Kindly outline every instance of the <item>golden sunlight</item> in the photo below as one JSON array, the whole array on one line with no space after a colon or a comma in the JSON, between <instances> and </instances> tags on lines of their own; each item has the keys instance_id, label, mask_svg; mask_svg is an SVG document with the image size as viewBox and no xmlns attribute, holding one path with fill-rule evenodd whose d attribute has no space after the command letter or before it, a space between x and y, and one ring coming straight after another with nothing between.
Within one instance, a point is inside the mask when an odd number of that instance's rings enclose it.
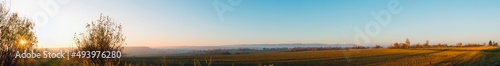
<instances>
[{"instance_id":1,"label":"golden sunlight","mask_svg":"<svg viewBox=\"0 0 500 66\"><path fill-rule=\"evenodd\" d=\"M25 40L20 40L20 44L23 45L26 43Z\"/></svg>"}]
</instances>

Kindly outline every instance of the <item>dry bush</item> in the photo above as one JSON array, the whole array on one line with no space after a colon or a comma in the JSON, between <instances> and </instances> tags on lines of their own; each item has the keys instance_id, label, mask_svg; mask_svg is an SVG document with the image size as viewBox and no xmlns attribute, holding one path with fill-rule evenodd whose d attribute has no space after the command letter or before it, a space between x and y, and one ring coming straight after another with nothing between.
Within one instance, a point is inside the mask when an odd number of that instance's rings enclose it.
<instances>
[{"instance_id":1,"label":"dry bush","mask_svg":"<svg viewBox=\"0 0 500 66\"><path fill-rule=\"evenodd\" d=\"M86 26L86 32L78 34L77 36L75 33L75 37L74 39L79 51L102 51L100 52L107 51L122 51L123 49L122 45L124 44L125 38L125 37L122 32L122 27L120 24L116 24L109 16L104 16L100 15L100 19L94 21ZM120 59L118 58L86 58L82 60L89 65L94 66L94 65L101 66L116 65L120 65Z\"/></svg>"},{"instance_id":2,"label":"dry bush","mask_svg":"<svg viewBox=\"0 0 500 66\"><path fill-rule=\"evenodd\" d=\"M0 3L0 55L0 60L1 58L0 66L14 66L32 64L36 62L36 60L35 59L25 58L15 58L17 50L21 53L24 52L25 49L27 53L32 51L35 53L38 51L34 48L36 48L37 44L38 43L37 38L34 33L34 23L30 20L26 18L22 17L19 17L17 13L11 13L9 12L9 8L5 7L3 3Z\"/></svg>"}]
</instances>

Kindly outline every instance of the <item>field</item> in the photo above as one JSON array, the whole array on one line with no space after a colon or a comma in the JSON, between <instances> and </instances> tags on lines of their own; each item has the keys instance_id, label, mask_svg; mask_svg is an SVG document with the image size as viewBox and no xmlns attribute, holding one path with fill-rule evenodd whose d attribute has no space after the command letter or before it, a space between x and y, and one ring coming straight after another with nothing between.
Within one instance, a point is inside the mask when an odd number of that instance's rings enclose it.
<instances>
[{"instance_id":1,"label":"field","mask_svg":"<svg viewBox=\"0 0 500 66\"><path fill-rule=\"evenodd\" d=\"M370 49L348 50L339 50L317 51L291 52L270 53L262 54L254 54L232 55L189 56L175 56L153 57L128 57L122 58L122 61L126 62L133 65L157 65L180 66L182 65L187 66L193 66L196 64L205 66L209 65L218 66L252 66L261 65L288 66L324 66L339 65L343 66L362 65L417 65L421 66L436 65L440 66L445 65L500 65L500 52L498 47L438 47L434 48L427 48L405 49Z\"/></svg>"}]
</instances>

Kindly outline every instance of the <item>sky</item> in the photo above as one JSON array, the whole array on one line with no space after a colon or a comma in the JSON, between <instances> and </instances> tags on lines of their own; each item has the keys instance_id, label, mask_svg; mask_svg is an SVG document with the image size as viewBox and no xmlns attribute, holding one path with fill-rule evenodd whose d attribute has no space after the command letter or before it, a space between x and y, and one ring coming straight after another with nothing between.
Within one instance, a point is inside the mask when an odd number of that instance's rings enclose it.
<instances>
[{"instance_id":1,"label":"sky","mask_svg":"<svg viewBox=\"0 0 500 66\"><path fill-rule=\"evenodd\" d=\"M500 5L498 0L144 0L40 0L8 0L4 1L11 8L11 12L16 12L36 22L36 34L39 40L38 47L70 47L75 46L73 40L75 33L80 33L84 31L86 24L98 19L101 14L113 18L115 22L123 25L123 31L126 37L126 46L147 46L151 47L166 46L208 46L242 44L268 44L301 43L348 44L371 45L389 45L395 42L404 42L408 37L412 43L423 43L428 39L431 44L442 43L455 44L459 42L465 43L484 43L490 40L496 41L500 41L500 18ZM389 5L393 5L398 2L397 6L402 8L398 14L390 13L391 18L389 22L385 27L381 25L371 11L377 12L390 9ZM369 42L364 41L362 42L353 40L360 35L367 35L371 34L366 37ZM370 32L378 32L375 34L371 33L367 33L366 27ZM357 28L363 32L356 32Z\"/></svg>"}]
</instances>

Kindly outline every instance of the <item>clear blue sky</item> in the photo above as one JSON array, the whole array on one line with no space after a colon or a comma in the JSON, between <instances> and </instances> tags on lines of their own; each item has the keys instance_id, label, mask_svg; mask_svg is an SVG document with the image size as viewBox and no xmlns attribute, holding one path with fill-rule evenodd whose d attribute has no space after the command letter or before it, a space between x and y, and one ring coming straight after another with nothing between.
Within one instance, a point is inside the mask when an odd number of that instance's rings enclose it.
<instances>
[{"instance_id":1,"label":"clear blue sky","mask_svg":"<svg viewBox=\"0 0 500 66\"><path fill-rule=\"evenodd\" d=\"M223 13L224 20L221 20L214 6L214 1L219 1L227 5L231 5L225 0L118 0L108 0L104 1L98 0L56 0L50 1L28 0L17 0L6 3L10 3L12 10L33 19L36 14L52 14L46 23L36 23L43 26L36 27L40 47L64 47L71 46L74 33L81 32L85 29L85 24L97 19L101 13L109 16L113 18L124 26L124 31L127 38L126 42L128 46L194 46L217 45L243 44L280 43L325 43L329 44L340 43L354 43L355 32L354 27L358 27L364 30L364 25L376 19L370 13L370 11L380 11L388 8L389 0L243 0L240 4L233 6L229 6L235 10ZM388 45L395 42L403 42L407 37L414 43L423 43L428 39L432 44L437 43L443 43L454 44L459 42L468 43L482 43L491 40L495 40L500 41L500 8L499 0L400 0L400 6L404 8L398 15L392 15L391 23L387 26L380 29L380 34L370 38L370 44L359 44L362 45L372 45L377 44L384 45ZM52 3L56 5L58 10L49 12L44 10L44 3Z\"/></svg>"}]
</instances>

